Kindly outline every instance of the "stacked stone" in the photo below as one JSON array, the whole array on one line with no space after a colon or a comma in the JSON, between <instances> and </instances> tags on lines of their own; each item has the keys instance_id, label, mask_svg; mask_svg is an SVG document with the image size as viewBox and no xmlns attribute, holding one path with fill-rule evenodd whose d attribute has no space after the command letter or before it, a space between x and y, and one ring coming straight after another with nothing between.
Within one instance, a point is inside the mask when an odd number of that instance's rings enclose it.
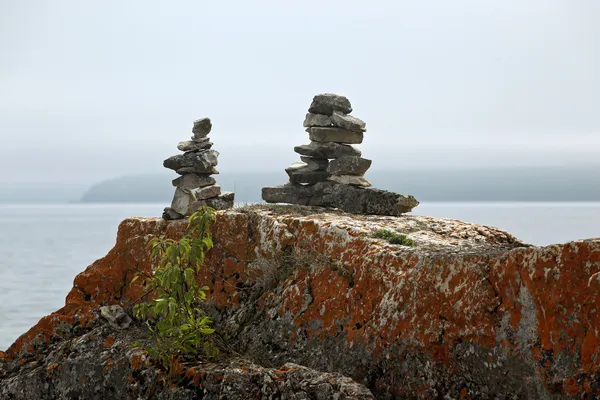
<instances>
[{"instance_id":1,"label":"stacked stone","mask_svg":"<svg viewBox=\"0 0 600 400\"><path fill-rule=\"evenodd\" d=\"M163 162L164 167L175 171L182 176L173 180L173 184L176 188L171 207L164 208L163 218L167 220L180 219L190 215L202 206L208 206L218 209L227 209L233 207L234 199L234 192L222 192L220 187L212 176L219 173L216 169L219 153L212 149L213 144L208 137L213 125L208 117L194 121L191 140L179 142L177 148L184 153L170 157Z\"/></svg>"},{"instance_id":2,"label":"stacked stone","mask_svg":"<svg viewBox=\"0 0 600 400\"><path fill-rule=\"evenodd\" d=\"M420 203L412 196L407 196L383 190L369 188L372 184L363 177L373 161L361 157L361 151L351 145L362 143L366 126L365 122L350 115L352 108L350 102L346 97L333 94L320 94L315 96L304 121L311 143L294 147L294 151L300 154L302 162L293 164L285 170L289 177L289 184L272 187L263 187L262 192L263 200L270 203L288 203L313 206L333 207L354 213L386 215L398 215L410 211Z\"/></svg>"},{"instance_id":3,"label":"stacked stone","mask_svg":"<svg viewBox=\"0 0 600 400\"><path fill-rule=\"evenodd\" d=\"M346 97L333 94L320 94L315 96L304 121L304 125L311 141L309 145L295 146L294 151L300 154L302 162L292 164L286 171L292 184L313 184L326 181L357 186L368 187L372 185L363 176L371 164L371 160L361 158L361 152L351 145L362 143L366 125L362 120L349 115L352 111L351 104Z\"/></svg>"}]
</instances>

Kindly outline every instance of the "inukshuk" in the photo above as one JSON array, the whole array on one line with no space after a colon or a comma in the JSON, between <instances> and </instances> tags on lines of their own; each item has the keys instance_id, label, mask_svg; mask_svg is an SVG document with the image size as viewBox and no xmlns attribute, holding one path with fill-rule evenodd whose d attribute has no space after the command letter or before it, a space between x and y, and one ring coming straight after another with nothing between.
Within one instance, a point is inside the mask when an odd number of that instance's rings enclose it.
<instances>
[{"instance_id":1,"label":"inukshuk","mask_svg":"<svg viewBox=\"0 0 600 400\"><path fill-rule=\"evenodd\" d=\"M361 157L361 151L351 145L362 143L366 126L364 121L349 115L353 110L347 97L331 94L320 94L315 96L304 121L311 143L307 145L295 146L294 151L300 154L302 162L295 163L286 169L290 182L281 186L262 188L262 200L271 203L285 203L338 208L347 212L366 214L396 215L410 211L420 203L412 196L406 196L382 190L370 188L371 183L363 177L373 161Z\"/></svg>"},{"instance_id":2,"label":"inukshuk","mask_svg":"<svg viewBox=\"0 0 600 400\"><path fill-rule=\"evenodd\" d=\"M219 173L216 169L219 153L215 150L211 150L213 143L209 140L208 135L213 127L209 118L202 118L194 122L191 140L180 142L176 148L185 153L170 157L163 162L163 167L177 171L181 176L173 180L173 184L176 188L171 207L165 208L162 217L167 220L179 219L192 214L201 206L208 206L218 209L227 209L233 207L234 199L234 192L222 192L220 187L212 176Z\"/></svg>"}]
</instances>

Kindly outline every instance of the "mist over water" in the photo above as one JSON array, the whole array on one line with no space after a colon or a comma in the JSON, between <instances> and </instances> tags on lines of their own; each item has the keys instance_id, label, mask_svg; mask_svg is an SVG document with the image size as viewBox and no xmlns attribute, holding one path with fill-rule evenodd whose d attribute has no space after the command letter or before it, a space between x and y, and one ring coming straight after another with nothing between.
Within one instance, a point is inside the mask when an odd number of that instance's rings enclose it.
<instances>
[{"instance_id":1,"label":"mist over water","mask_svg":"<svg viewBox=\"0 0 600 400\"><path fill-rule=\"evenodd\" d=\"M148 204L130 203L124 204L17 205L0 205L0 302L0 349L6 349L20 335L24 333L42 317L63 306L65 297L72 287L74 277L94 261L103 256L114 246L118 224L124 219L131 216L156 217L160 215L165 204ZM507 231L525 242L542 245L600 236L600 203L425 203L418 206L413 214L452 218L497 227Z\"/></svg>"}]
</instances>

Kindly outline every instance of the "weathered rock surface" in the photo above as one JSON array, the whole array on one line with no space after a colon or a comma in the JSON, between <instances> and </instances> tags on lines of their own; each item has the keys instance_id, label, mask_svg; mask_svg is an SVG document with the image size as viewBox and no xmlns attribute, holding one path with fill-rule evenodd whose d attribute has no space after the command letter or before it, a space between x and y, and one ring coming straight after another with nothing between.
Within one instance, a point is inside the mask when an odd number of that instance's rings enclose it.
<instances>
[{"instance_id":1,"label":"weathered rock surface","mask_svg":"<svg viewBox=\"0 0 600 400\"><path fill-rule=\"evenodd\" d=\"M295 146L294 151L299 154L310 157L331 159L346 156L361 156L361 151L350 145L334 143L324 143L312 142L308 145Z\"/></svg>"},{"instance_id":2,"label":"weathered rock surface","mask_svg":"<svg viewBox=\"0 0 600 400\"><path fill-rule=\"evenodd\" d=\"M327 171L323 170L315 170L310 168L307 164L303 163L294 163L289 167L285 169L285 170L289 177L291 183L304 184L314 184L318 182L326 182L330 175Z\"/></svg>"},{"instance_id":3,"label":"weathered rock surface","mask_svg":"<svg viewBox=\"0 0 600 400\"><path fill-rule=\"evenodd\" d=\"M180 188L176 188L172 202L170 208L176 213L182 215L189 215L188 210L190 205L194 200L189 190L182 189Z\"/></svg>"},{"instance_id":4,"label":"weathered rock surface","mask_svg":"<svg viewBox=\"0 0 600 400\"><path fill-rule=\"evenodd\" d=\"M366 385L377 399L579 399L600 397L600 312L600 239L543 247L527 246L501 230L454 220L408 215L399 217L361 216L294 206L273 206L253 211L229 211L219 213L214 229L215 248L207 255L207 267L200 270L198 280L210 286L211 310L219 335L239 353L249 355L266 367L253 376L254 365L240 368L205 365L184 365L192 378L166 392L152 391L159 380L141 353L125 351L128 339L105 324L98 328L98 306L120 304L125 310L146 291L139 283L129 284L136 268L149 272L152 262L146 245L154 234L178 239L185 230L186 222L136 218L121 222L115 248L76 277L64 307L40 321L0 356L0 398L14 399L59 398L148 398L179 399L200 397L195 385L201 383L204 399L222 398L237 399L241 391L279 384L295 388L292 378L282 377L274 369L291 362L319 371L335 371ZM415 246L399 246L371 237L379 229L395 230L415 241ZM344 398L312 394L297 398Z\"/></svg>"},{"instance_id":5,"label":"weathered rock surface","mask_svg":"<svg viewBox=\"0 0 600 400\"><path fill-rule=\"evenodd\" d=\"M177 145L178 150L186 152L193 151L197 151L204 150L212 148L213 144L208 138L204 138L199 140L192 140L179 142L178 147Z\"/></svg>"},{"instance_id":6,"label":"weathered rock surface","mask_svg":"<svg viewBox=\"0 0 600 400\"><path fill-rule=\"evenodd\" d=\"M132 320L123 309L120 305L111 305L109 306L104 306L100 307L100 315L105 319L106 319L111 326L118 329L124 329L128 328L132 321Z\"/></svg>"},{"instance_id":7,"label":"weathered rock surface","mask_svg":"<svg viewBox=\"0 0 600 400\"><path fill-rule=\"evenodd\" d=\"M314 142L330 142L352 144L360 144L363 140L363 134L360 132L355 132L340 128L334 127L312 127L305 130L309 133L310 140Z\"/></svg>"},{"instance_id":8,"label":"weathered rock surface","mask_svg":"<svg viewBox=\"0 0 600 400\"><path fill-rule=\"evenodd\" d=\"M321 182L314 185L307 186L290 184L272 187L266 187L262 189L262 199L269 203L283 203L336 208L351 213L396 216L410 211L420 203L415 198L377 189L346 185L341 185L329 182Z\"/></svg>"},{"instance_id":9,"label":"weathered rock surface","mask_svg":"<svg viewBox=\"0 0 600 400\"><path fill-rule=\"evenodd\" d=\"M218 196L221 194L221 189L219 185L215 184L210 186L203 187L190 190L190 194L191 194L194 200L204 200Z\"/></svg>"},{"instance_id":10,"label":"weathered rock surface","mask_svg":"<svg viewBox=\"0 0 600 400\"><path fill-rule=\"evenodd\" d=\"M305 127L328 127L333 125L330 117L326 115L319 114L315 114L307 113L303 125Z\"/></svg>"},{"instance_id":11,"label":"weathered rock surface","mask_svg":"<svg viewBox=\"0 0 600 400\"><path fill-rule=\"evenodd\" d=\"M300 156L301 160L305 163L308 169L313 171L320 170L327 170L329 164L329 160L325 158L319 158L304 156Z\"/></svg>"},{"instance_id":12,"label":"weathered rock surface","mask_svg":"<svg viewBox=\"0 0 600 400\"><path fill-rule=\"evenodd\" d=\"M352 112L352 108L349 100L344 96L328 93L315 95L308 111L314 114L332 115L334 111L338 111L345 114L348 114Z\"/></svg>"},{"instance_id":13,"label":"weathered rock surface","mask_svg":"<svg viewBox=\"0 0 600 400\"><path fill-rule=\"evenodd\" d=\"M368 187L372 186L370 182L361 176L349 175L331 175L328 179L332 182L345 185L349 185L363 187Z\"/></svg>"},{"instance_id":14,"label":"weathered rock surface","mask_svg":"<svg viewBox=\"0 0 600 400\"><path fill-rule=\"evenodd\" d=\"M335 110L330 118L333 125L352 131L359 132L366 132L366 123L358 118L348 115L342 113Z\"/></svg>"},{"instance_id":15,"label":"weathered rock surface","mask_svg":"<svg viewBox=\"0 0 600 400\"><path fill-rule=\"evenodd\" d=\"M371 160L355 156L346 156L331 161L328 166L328 172L333 175L353 175L362 176L368 170L372 163Z\"/></svg>"},{"instance_id":16,"label":"weathered rock surface","mask_svg":"<svg viewBox=\"0 0 600 400\"><path fill-rule=\"evenodd\" d=\"M168 221L171 220L175 220L184 218L184 215L181 214L177 212L170 207L167 207L163 209L162 218Z\"/></svg>"},{"instance_id":17,"label":"weathered rock surface","mask_svg":"<svg viewBox=\"0 0 600 400\"><path fill-rule=\"evenodd\" d=\"M216 180L207 174L200 175L194 174L187 174L177 178L172 181L173 186L189 190L202 187L214 185L216 182Z\"/></svg>"},{"instance_id":18,"label":"weathered rock surface","mask_svg":"<svg viewBox=\"0 0 600 400\"><path fill-rule=\"evenodd\" d=\"M193 137L196 139L201 139L206 137L210 132L212 128L212 124L210 119L208 118L203 118L195 121L194 122L192 131L194 135Z\"/></svg>"},{"instance_id":19,"label":"weathered rock surface","mask_svg":"<svg viewBox=\"0 0 600 400\"><path fill-rule=\"evenodd\" d=\"M202 206L206 206L211 207L217 210L224 210L233 208L234 204L234 192L222 192L221 194L215 197L205 199L191 202L188 211L188 215L190 215L194 212L198 210Z\"/></svg>"},{"instance_id":20,"label":"weathered rock surface","mask_svg":"<svg viewBox=\"0 0 600 400\"><path fill-rule=\"evenodd\" d=\"M190 173L199 174L215 174L215 168L218 164L218 159L219 153L214 150L203 150L205 151L191 152L180 154L170 157L163 162L163 166L166 168L171 169L182 175Z\"/></svg>"},{"instance_id":21,"label":"weathered rock surface","mask_svg":"<svg viewBox=\"0 0 600 400\"><path fill-rule=\"evenodd\" d=\"M265 368L242 359L233 359L214 362L179 363L176 379L180 384L172 386L164 383L164 374L153 366L143 350L130 348L134 343L145 338L145 330L137 326L123 331L117 331L95 319L87 328L85 333L78 335L70 334L48 347L44 357L20 367L13 366L13 371L0 375L0 398L18 400L57 399L107 400L111 399L128 400L150 399L165 400L218 399L245 400L254 398L301 399L345 399L360 400L375 399L365 387L338 373L323 373L292 363L287 363L278 368Z\"/></svg>"}]
</instances>

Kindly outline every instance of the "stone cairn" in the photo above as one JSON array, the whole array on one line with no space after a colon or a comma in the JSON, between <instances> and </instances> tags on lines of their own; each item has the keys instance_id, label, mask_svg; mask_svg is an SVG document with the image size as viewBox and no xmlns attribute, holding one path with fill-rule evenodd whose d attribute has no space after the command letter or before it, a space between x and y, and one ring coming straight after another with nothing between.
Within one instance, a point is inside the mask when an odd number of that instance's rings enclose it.
<instances>
[{"instance_id":1,"label":"stone cairn","mask_svg":"<svg viewBox=\"0 0 600 400\"><path fill-rule=\"evenodd\" d=\"M232 208L234 201L234 192L222 192L220 187L211 175L219 174L216 169L219 153L215 150L211 150L213 143L209 140L208 135L213 127L209 118L202 118L194 122L191 140L179 142L177 148L184 153L170 157L163 162L163 167L177 171L181 176L173 180L173 184L176 188L171 206L164 209L162 217L166 220L180 219L193 213L201 206L209 206L219 210Z\"/></svg>"},{"instance_id":2,"label":"stone cairn","mask_svg":"<svg viewBox=\"0 0 600 400\"><path fill-rule=\"evenodd\" d=\"M281 186L262 188L262 199L269 203L285 203L338 208L347 212L364 214L397 215L410 211L420 203L412 196L406 196L382 190L370 188L371 183L363 177L373 162L361 157L361 151L351 145L362 143L366 125L362 120L349 115L353 110L347 97L331 94L319 94L314 97L303 124L309 134L310 144L293 147L294 151L301 155L302 162L293 164L285 170L289 177L289 183Z\"/></svg>"}]
</instances>

